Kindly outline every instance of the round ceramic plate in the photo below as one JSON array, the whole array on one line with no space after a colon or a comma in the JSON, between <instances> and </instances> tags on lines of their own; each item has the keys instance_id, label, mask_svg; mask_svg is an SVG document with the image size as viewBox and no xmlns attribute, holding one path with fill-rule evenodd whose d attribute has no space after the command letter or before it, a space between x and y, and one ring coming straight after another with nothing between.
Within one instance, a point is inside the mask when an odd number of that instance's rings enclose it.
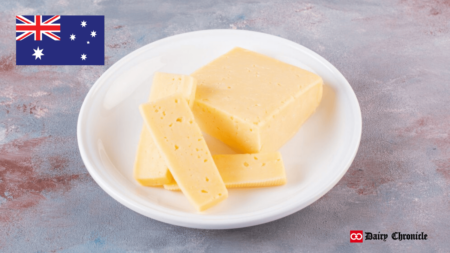
<instances>
[{"instance_id":1,"label":"round ceramic plate","mask_svg":"<svg viewBox=\"0 0 450 253\"><path fill-rule=\"evenodd\" d=\"M314 52L300 45L282 38L261 33L239 30L207 30L173 36L149 44L127 55L112 66L98 79L87 95L80 111L77 128L78 142L81 155L86 167L93 178L110 196L129 208L141 214L160 221L180 226L209 229L223 229L244 227L265 223L284 217L300 210L317 200L331 189L345 174L356 155L360 140L362 128L361 113L357 99L350 85L341 73L330 63ZM285 144L280 151L283 157L288 181L286 185L274 187L241 189L229 189L229 198L203 213L198 213L181 192L173 192L158 188L141 186L133 178L133 165L137 146L143 122L138 110L139 105L146 102L150 91L153 73L157 71L182 74L189 74L237 46L258 52L316 73L324 79L324 90L322 102L316 111L301 128L295 137ZM216 139L205 135L212 154L234 153L231 149Z\"/></svg>"}]
</instances>

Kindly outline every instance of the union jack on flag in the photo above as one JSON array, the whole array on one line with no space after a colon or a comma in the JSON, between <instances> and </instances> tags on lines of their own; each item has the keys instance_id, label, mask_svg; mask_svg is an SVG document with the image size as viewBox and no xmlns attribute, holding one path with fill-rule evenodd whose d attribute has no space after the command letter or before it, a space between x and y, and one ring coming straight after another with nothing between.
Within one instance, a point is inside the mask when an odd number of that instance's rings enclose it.
<instances>
[{"instance_id":1,"label":"union jack on flag","mask_svg":"<svg viewBox=\"0 0 450 253\"><path fill-rule=\"evenodd\" d=\"M35 15L33 21L21 15L17 15L16 18L20 23L16 23L16 33L21 32L23 33L16 37L16 41L20 41L34 34L34 41L41 41L43 34L54 40L60 40L60 37L53 32L61 32L60 24L54 23L60 19L60 15L51 16L51 17L44 20L42 15Z\"/></svg>"},{"instance_id":2,"label":"union jack on flag","mask_svg":"<svg viewBox=\"0 0 450 253\"><path fill-rule=\"evenodd\" d=\"M104 65L105 57L105 27L104 16L100 15L15 15L16 31L16 65Z\"/></svg>"}]
</instances>

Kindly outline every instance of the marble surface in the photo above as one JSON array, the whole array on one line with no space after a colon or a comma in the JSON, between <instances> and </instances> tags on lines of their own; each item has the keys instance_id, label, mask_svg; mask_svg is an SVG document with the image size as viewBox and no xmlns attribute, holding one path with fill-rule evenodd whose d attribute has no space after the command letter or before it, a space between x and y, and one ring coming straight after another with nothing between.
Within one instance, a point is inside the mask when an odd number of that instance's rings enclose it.
<instances>
[{"instance_id":1,"label":"marble surface","mask_svg":"<svg viewBox=\"0 0 450 253\"><path fill-rule=\"evenodd\" d=\"M220 3L216 1L67 1L7 1L0 1L0 91L0 252L350 252L367 251L398 252L448 252L450 245L450 3L446 0L417 0L275 1L271 2L231 1ZM360 149L351 168L339 183L321 199L299 212L274 222L249 228L219 231L190 229L165 224L140 215L121 205L106 194L92 179L85 169L78 150L76 136L77 116L84 97L97 78L109 67L125 55L142 46L164 37L191 31L217 29L243 29L269 33L300 43L325 57L345 75L355 91L362 109L363 131ZM106 47L106 66L15 66L14 16L18 14L105 15ZM427 241L366 241L361 244L349 244L349 232L353 228L375 233L407 233L424 232L429 235Z\"/></svg>"}]
</instances>

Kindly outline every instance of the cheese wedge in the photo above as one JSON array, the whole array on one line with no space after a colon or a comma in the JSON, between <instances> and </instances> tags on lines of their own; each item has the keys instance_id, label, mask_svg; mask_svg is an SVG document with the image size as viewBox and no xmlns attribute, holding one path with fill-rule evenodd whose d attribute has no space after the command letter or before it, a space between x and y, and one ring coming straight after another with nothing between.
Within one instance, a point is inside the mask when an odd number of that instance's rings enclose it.
<instances>
[{"instance_id":1,"label":"cheese wedge","mask_svg":"<svg viewBox=\"0 0 450 253\"><path fill-rule=\"evenodd\" d=\"M182 192L199 211L203 211L211 207L227 198L228 192L215 164L205 141L186 100L180 94L153 102L141 105L140 108L141 114L160 152Z\"/></svg>"},{"instance_id":2,"label":"cheese wedge","mask_svg":"<svg viewBox=\"0 0 450 253\"><path fill-rule=\"evenodd\" d=\"M158 150L146 126L144 124L140 137L134 165L134 177L141 185L148 186L161 186L161 185L173 182L173 178L170 172ZM153 101L176 94L181 94L188 102L192 107L195 96L196 84L196 80L192 77L184 75L171 74L167 73L155 72L151 92L149 97L149 101Z\"/></svg>"},{"instance_id":3,"label":"cheese wedge","mask_svg":"<svg viewBox=\"0 0 450 253\"><path fill-rule=\"evenodd\" d=\"M234 149L247 153L272 152L277 150L286 142L295 135L301 126L315 110L321 101L323 80L318 75L294 66L255 52L240 48L235 48L191 74L198 82L193 111L202 130L227 144Z\"/></svg>"},{"instance_id":4,"label":"cheese wedge","mask_svg":"<svg viewBox=\"0 0 450 253\"><path fill-rule=\"evenodd\" d=\"M284 185L286 182L286 175L281 155L278 151L274 153L244 154L218 155L213 156L214 161L227 188L261 187ZM175 181L174 183L164 185L164 189L176 191L180 189Z\"/></svg>"}]
</instances>

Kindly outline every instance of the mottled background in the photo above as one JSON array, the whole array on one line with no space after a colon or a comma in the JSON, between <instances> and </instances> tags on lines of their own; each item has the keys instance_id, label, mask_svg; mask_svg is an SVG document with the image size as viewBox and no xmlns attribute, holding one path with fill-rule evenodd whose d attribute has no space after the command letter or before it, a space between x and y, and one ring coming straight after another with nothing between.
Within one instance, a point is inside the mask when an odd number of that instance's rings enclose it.
<instances>
[{"instance_id":1,"label":"mottled background","mask_svg":"<svg viewBox=\"0 0 450 253\"><path fill-rule=\"evenodd\" d=\"M345 1L279 1L260 3L253 1L218 3L212 0L190 1L62 1L0 1L0 252L268 252L365 251L450 252L450 1L393 0ZM357 94L363 114L363 131L360 149L352 166L342 180L327 194L309 207L283 219L255 227L223 231L188 229L165 224L137 214L112 199L93 181L84 166L78 151L76 136L77 116L85 95L98 77L120 58L140 47L167 36L198 30L214 28L254 30L276 35L299 43L321 54L344 74ZM15 66L15 35L14 18L15 14L94 14L106 16L106 66ZM397 231L413 233L424 231L430 236L428 241L367 241L362 244L349 244L349 229L389 233Z\"/></svg>"}]
</instances>

